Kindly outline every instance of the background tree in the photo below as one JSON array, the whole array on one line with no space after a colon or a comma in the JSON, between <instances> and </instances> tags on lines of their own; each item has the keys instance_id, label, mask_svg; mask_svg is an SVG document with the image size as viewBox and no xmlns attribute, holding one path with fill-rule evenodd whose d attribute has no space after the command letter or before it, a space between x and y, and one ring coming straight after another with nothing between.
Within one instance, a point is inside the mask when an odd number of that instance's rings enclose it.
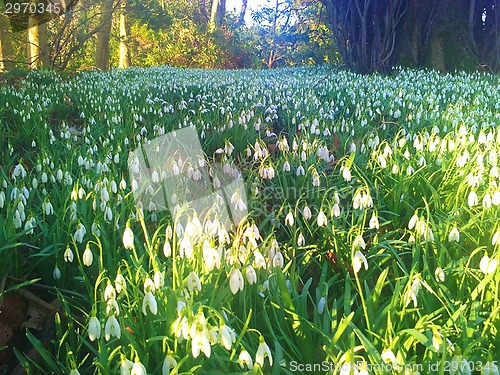
<instances>
[{"instance_id":1,"label":"background tree","mask_svg":"<svg viewBox=\"0 0 500 375\"><path fill-rule=\"evenodd\" d=\"M114 8L113 4L113 0L102 0L102 9L99 30L97 33L98 38L97 43L95 55L95 66L99 69L103 71L108 69L109 65L109 46L111 33L112 21L112 17Z\"/></svg>"},{"instance_id":2,"label":"background tree","mask_svg":"<svg viewBox=\"0 0 500 375\"><path fill-rule=\"evenodd\" d=\"M367 73L376 71L387 72L393 67L395 59L395 49L397 32L405 10L405 0L320 0L326 8L327 14L327 21L334 34L337 47L345 64L350 68L362 73Z\"/></svg>"},{"instance_id":3,"label":"background tree","mask_svg":"<svg viewBox=\"0 0 500 375\"><path fill-rule=\"evenodd\" d=\"M11 43L10 28L10 24L7 18L0 12L0 72L2 72L11 69L13 65L12 47Z\"/></svg>"},{"instance_id":4,"label":"background tree","mask_svg":"<svg viewBox=\"0 0 500 375\"><path fill-rule=\"evenodd\" d=\"M120 19L120 27L119 25L120 33L120 50L119 67L123 69L128 68L131 64L131 59L129 47L128 17L127 10L127 0L121 0Z\"/></svg>"},{"instance_id":5,"label":"background tree","mask_svg":"<svg viewBox=\"0 0 500 375\"><path fill-rule=\"evenodd\" d=\"M468 25L469 31L469 45L472 51L482 64L488 67L492 72L500 72L500 0L470 0Z\"/></svg>"}]
</instances>

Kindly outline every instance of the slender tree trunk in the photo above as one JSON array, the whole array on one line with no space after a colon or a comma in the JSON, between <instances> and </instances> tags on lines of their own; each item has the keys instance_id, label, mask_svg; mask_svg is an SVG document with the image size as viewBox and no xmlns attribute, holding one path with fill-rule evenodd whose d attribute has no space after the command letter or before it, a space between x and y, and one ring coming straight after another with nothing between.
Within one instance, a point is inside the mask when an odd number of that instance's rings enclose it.
<instances>
[{"instance_id":1,"label":"slender tree trunk","mask_svg":"<svg viewBox=\"0 0 500 375\"><path fill-rule=\"evenodd\" d=\"M209 24L209 30L213 32L223 24L226 8L226 0L213 0L212 4L210 17Z\"/></svg>"},{"instance_id":2,"label":"slender tree trunk","mask_svg":"<svg viewBox=\"0 0 500 375\"><path fill-rule=\"evenodd\" d=\"M9 26L9 22L7 18L0 14L0 72L10 70L13 66L12 57L12 47L10 37Z\"/></svg>"},{"instance_id":3,"label":"slender tree trunk","mask_svg":"<svg viewBox=\"0 0 500 375\"><path fill-rule=\"evenodd\" d=\"M113 4L113 0L103 0L102 6L101 21L101 27L98 33L98 37L96 51L96 57L95 64L97 68L103 71L108 70L109 54L109 44L111 32L112 20Z\"/></svg>"},{"instance_id":4,"label":"slender tree trunk","mask_svg":"<svg viewBox=\"0 0 500 375\"><path fill-rule=\"evenodd\" d=\"M238 20L238 25L244 25L245 21L245 18L248 4L248 0L243 0L242 3L242 5Z\"/></svg>"},{"instance_id":5,"label":"slender tree trunk","mask_svg":"<svg viewBox=\"0 0 500 375\"><path fill-rule=\"evenodd\" d=\"M127 0L121 0L120 25L120 48L119 67L122 69L128 68L131 64L131 61L129 45L129 36L127 26Z\"/></svg>"},{"instance_id":6,"label":"slender tree trunk","mask_svg":"<svg viewBox=\"0 0 500 375\"><path fill-rule=\"evenodd\" d=\"M30 17L28 23L29 27L27 31L27 62L30 69L37 69L41 66L41 62L40 39L39 26L34 19Z\"/></svg>"}]
</instances>

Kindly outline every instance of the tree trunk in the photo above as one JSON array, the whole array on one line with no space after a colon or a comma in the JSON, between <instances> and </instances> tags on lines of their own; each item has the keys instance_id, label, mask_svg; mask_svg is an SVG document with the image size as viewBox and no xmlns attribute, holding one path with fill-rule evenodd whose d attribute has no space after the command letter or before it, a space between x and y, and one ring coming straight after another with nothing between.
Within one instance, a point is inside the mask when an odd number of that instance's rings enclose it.
<instances>
[{"instance_id":1,"label":"tree trunk","mask_svg":"<svg viewBox=\"0 0 500 375\"><path fill-rule=\"evenodd\" d=\"M129 36L127 26L127 0L121 0L120 26L120 49L119 66L122 70L128 68L131 64L131 60L129 46Z\"/></svg>"},{"instance_id":2,"label":"tree trunk","mask_svg":"<svg viewBox=\"0 0 500 375\"><path fill-rule=\"evenodd\" d=\"M0 14L0 72L3 72L12 69L13 65L12 57L12 47L10 37L9 26L9 22L7 18Z\"/></svg>"},{"instance_id":3,"label":"tree trunk","mask_svg":"<svg viewBox=\"0 0 500 375\"><path fill-rule=\"evenodd\" d=\"M29 69L38 69L41 65L41 61L40 54L41 56L40 45L40 39L39 26L35 19L30 17L28 22L27 39L27 61Z\"/></svg>"},{"instance_id":4,"label":"tree trunk","mask_svg":"<svg viewBox=\"0 0 500 375\"><path fill-rule=\"evenodd\" d=\"M242 3L242 5L238 20L238 25L244 25L245 21L245 18L248 4L248 0L243 0Z\"/></svg>"},{"instance_id":5,"label":"tree trunk","mask_svg":"<svg viewBox=\"0 0 500 375\"><path fill-rule=\"evenodd\" d=\"M210 18L209 23L209 29L212 33L214 31L222 25L224 19L226 8L226 0L213 0L212 5Z\"/></svg>"},{"instance_id":6,"label":"tree trunk","mask_svg":"<svg viewBox=\"0 0 500 375\"><path fill-rule=\"evenodd\" d=\"M113 4L113 0L103 0L102 6L101 21L100 20L101 27L98 36L96 52L96 59L95 63L96 67L102 71L108 70L109 54L109 43L110 39L112 22Z\"/></svg>"}]
</instances>

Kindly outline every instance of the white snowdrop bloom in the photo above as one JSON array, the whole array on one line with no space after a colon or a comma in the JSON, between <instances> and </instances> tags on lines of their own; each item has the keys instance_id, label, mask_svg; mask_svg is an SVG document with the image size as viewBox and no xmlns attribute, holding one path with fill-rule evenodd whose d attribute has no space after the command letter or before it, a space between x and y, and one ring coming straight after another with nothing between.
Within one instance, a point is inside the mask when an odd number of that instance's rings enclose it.
<instances>
[{"instance_id":1,"label":"white snowdrop bloom","mask_svg":"<svg viewBox=\"0 0 500 375\"><path fill-rule=\"evenodd\" d=\"M253 360L249 353L244 349L242 349L236 362L237 363L239 364L242 369L243 369L246 365L249 370L253 368Z\"/></svg>"},{"instance_id":2,"label":"white snowdrop bloom","mask_svg":"<svg viewBox=\"0 0 500 375\"><path fill-rule=\"evenodd\" d=\"M174 372L171 372L178 364L177 360L170 354L167 354L163 362L162 369L162 375L165 375L174 374Z\"/></svg>"},{"instance_id":3,"label":"white snowdrop bloom","mask_svg":"<svg viewBox=\"0 0 500 375\"><path fill-rule=\"evenodd\" d=\"M179 247L179 251L181 258L185 257L189 259L191 259L193 252L193 250L192 245L190 240L187 236L183 236Z\"/></svg>"},{"instance_id":4,"label":"white snowdrop bloom","mask_svg":"<svg viewBox=\"0 0 500 375\"><path fill-rule=\"evenodd\" d=\"M294 216L292 212L290 210L286 216L285 220L285 224L291 226L291 228L294 224Z\"/></svg>"},{"instance_id":5,"label":"white snowdrop bloom","mask_svg":"<svg viewBox=\"0 0 500 375\"><path fill-rule=\"evenodd\" d=\"M472 207L478 204L478 197L475 191L471 191L468 196L468 203L469 207Z\"/></svg>"},{"instance_id":6,"label":"white snowdrop bloom","mask_svg":"<svg viewBox=\"0 0 500 375\"><path fill-rule=\"evenodd\" d=\"M255 269L250 265L246 267L246 276L247 280L250 285L255 284L257 281L257 275Z\"/></svg>"},{"instance_id":7,"label":"white snowdrop bloom","mask_svg":"<svg viewBox=\"0 0 500 375\"><path fill-rule=\"evenodd\" d=\"M115 336L118 340L121 336L121 331L120 326L117 319L116 319L115 315L110 315L107 320L105 326L105 337L106 341L109 341L112 336Z\"/></svg>"},{"instance_id":8,"label":"white snowdrop bloom","mask_svg":"<svg viewBox=\"0 0 500 375\"><path fill-rule=\"evenodd\" d=\"M492 195L491 202L492 200L492 204L496 206L500 204L500 191L495 191Z\"/></svg>"},{"instance_id":9,"label":"white snowdrop bloom","mask_svg":"<svg viewBox=\"0 0 500 375\"><path fill-rule=\"evenodd\" d=\"M105 289L104 294L104 299L107 303L109 300L113 300L116 299L116 291L112 284L110 283L108 283Z\"/></svg>"},{"instance_id":10,"label":"white snowdrop bloom","mask_svg":"<svg viewBox=\"0 0 500 375\"><path fill-rule=\"evenodd\" d=\"M101 326L99 321L95 315L92 315L90 319L88 325L88 330L87 328L88 335L90 340L93 341L100 338L101 332Z\"/></svg>"},{"instance_id":11,"label":"white snowdrop bloom","mask_svg":"<svg viewBox=\"0 0 500 375\"><path fill-rule=\"evenodd\" d=\"M364 249L366 248L366 244L362 236L361 235L357 235L353 242L352 247L354 249L360 248Z\"/></svg>"},{"instance_id":12,"label":"white snowdrop bloom","mask_svg":"<svg viewBox=\"0 0 500 375\"><path fill-rule=\"evenodd\" d=\"M82 261L83 259L83 263L85 266L89 266L92 265L93 261L93 254L88 245L87 245L83 254Z\"/></svg>"},{"instance_id":13,"label":"white snowdrop bloom","mask_svg":"<svg viewBox=\"0 0 500 375\"><path fill-rule=\"evenodd\" d=\"M203 259L208 271L211 272L216 266L218 270L219 269L221 265L221 257L219 253L215 248L210 245L208 241L205 241L203 247L202 251L203 253Z\"/></svg>"},{"instance_id":14,"label":"white snowdrop bloom","mask_svg":"<svg viewBox=\"0 0 500 375\"><path fill-rule=\"evenodd\" d=\"M151 291L148 291L145 295L143 300L142 309L144 315L147 315L147 307L149 306L150 311L153 315L157 315L158 310L157 303L156 299Z\"/></svg>"},{"instance_id":15,"label":"white snowdrop bloom","mask_svg":"<svg viewBox=\"0 0 500 375\"><path fill-rule=\"evenodd\" d=\"M272 354L268 345L266 344L263 336L259 336L259 345L256 354L255 362L260 364L263 368L265 359L267 357L269 361L271 367L273 363L273 359Z\"/></svg>"},{"instance_id":16,"label":"white snowdrop bloom","mask_svg":"<svg viewBox=\"0 0 500 375\"><path fill-rule=\"evenodd\" d=\"M302 175L303 176L305 175L305 171L303 167L301 166L303 165L299 165L299 166L296 171L296 175L298 176Z\"/></svg>"},{"instance_id":17,"label":"white snowdrop bloom","mask_svg":"<svg viewBox=\"0 0 500 375\"><path fill-rule=\"evenodd\" d=\"M220 334L220 341L223 346L228 350L231 350L232 346L236 341L236 335L233 329L227 325L223 324L220 328L219 330Z\"/></svg>"},{"instance_id":18,"label":"white snowdrop bloom","mask_svg":"<svg viewBox=\"0 0 500 375\"><path fill-rule=\"evenodd\" d=\"M160 271L158 270L154 272L153 279L155 289L161 289L164 285L164 274Z\"/></svg>"},{"instance_id":19,"label":"white snowdrop bloom","mask_svg":"<svg viewBox=\"0 0 500 375\"><path fill-rule=\"evenodd\" d=\"M388 349L384 349L382 352L381 357L382 359L385 363L396 364L396 358L392 350Z\"/></svg>"},{"instance_id":20,"label":"white snowdrop bloom","mask_svg":"<svg viewBox=\"0 0 500 375\"><path fill-rule=\"evenodd\" d=\"M18 164L14 167L13 174L13 179L16 180L18 176L24 179L27 175L27 173L25 169L22 164Z\"/></svg>"},{"instance_id":21,"label":"white snowdrop bloom","mask_svg":"<svg viewBox=\"0 0 500 375\"><path fill-rule=\"evenodd\" d=\"M126 249L130 250L134 249L134 235L129 225L127 225L124 231L122 238L123 244L125 248Z\"/></svg>"},{"instance_id":22,"label":"white snowdrop bloom","mask_svg":"<svg viewBox=\"0 0 500 375\"><path fill-rule=\"evenodd\" d=\"M229 281L231 292L235 295L239 290L242 291L244 287L244 281L243 276L240 270L235 268L233 268L230 274Z\"/></svg>"},{"instance_id":23,"label":"white snowdrop bloom","mask_svg":"<svg viewBox=\"0 0 500 375\"><path fill-rule=\"evenodd\" d=\"M500 230L497 230L493 236L492 239L492 244L493 246L498 245L500 245Z\"/></svg>"},{"instance_id":24,"label":"white snowdrop bloom","mask_svg":"<svg viewBox=\"0 0 500 375\"><path fill-rule=\"evenodd\" d=\"M459 242L460 240L460 234L457 228L455 227L453 227L450 231L449 235L448 236L448 241L451 242Z\"/></svg>"},{"instance_id":25,"label":"white snowdrop bloom","mask_svg":"<svg viewBox=\"0 0 500 375\"><path fill-rule=\"evenodd\" d=\"M418 293L422 284L422 281L419 275L415 275L414 279L410 288L408 288L404 296L404 302L407 307L412 300L415 308L416 307L418 302L417 299Z\"/></svg>"},{"instance_id":26,"label":"white snowdrop bloom","mask_svg":"<svg viewBox=\"0 0 500 375\"><path fill-rule=\"evenodd\" d=\"M260 251L256 250L255 252L254 250L254 267L257 269L261 269L261 268L265 269L266 267L266 262L264 257Z\"/></svg>"},{"instance_id":27,"label":"white snowdrop bloom","mask_svg":"<svg viewBox=\"0 0 500 375\"><path fill-rule=\"evenodd\" d=\"M353 269L355 273L359 272L363 265L366 271L368 268L368 263L366 258L362 252L358 250L354 253L352 261L353 265Z\"/></svg>"},{"instance_id":28,"label":"white snowdrop bloom","mask_svg":"<svg viewBox=\"0 0 500 375\"><path fill-rule=\"evenodd\" d=\"M125 290L126 290L126 281L124 277L121 273L117 273L116 277L115 278L115 287L116 291L118 294Z\"/></svg>"},{"instance_id":29,"label":"white snowdrop bloom","mask_svg":"<svg viewBox=\"0 0 500 375\"><path fill-rule=\"evenodd\" d=\"M138 357L137 356L130 372L130 375L147 375L147 371L145 367L140 361Z\"/></svg>"},{"instance_id":30,"label":"white snowdrop bloom","mask_svg":"<svg viewBox=\"0 0 500 375\"><path fill-rule=\"evenodd\" d=\"M480 263L480 270L486 275L493 273L496 269L498 264L498 262L496 258L490 259L488 255L486 253L481 260Z\"/></svg>"},{"instance_id":31,"label":"white snowdrop bloom","mask_svg":"<svg viewBox=\"0 0 500 375\"><path fill-rule=\"evenodd\" d=\"M0 191L0 209L4 208L6 198L5 193L6 192Z\"/></svg>"},{"instance_id":32,"label":"white snowdrop bloom","mask_svg":"<svg viewBox=\"0 0 500 375\"><path fill-rule=\"evenodd\" d=\"M121 190L125 190L127 186L127 184L125 180L123 179L122 179L119 184L119 186Z\"/></svg>"},{"instance_id":33,"label":"white snowdrop bloom","mask_svg":"<svg viewBox=\"0 0 500 375\"><path fill-rule=\"evenodd\" d=\"M437 267L439 268L436 268L435 273L436 280L439 282L444 282L445 278L445 274L443 269L441 267Z\"/></svg>"},{"instance_id":34,"label":"white snowdrop bloom","mask_svg":"<svg viewBox=\"0 0 500 375\"><path fill-rule=\"evenodd\" d=\"M321 297L317 305L317 308L318 312L320 315L323 314L325 305L326 302L325 297Z\"/></svg>"},{"instance_id":35,"label":"white snowdrop bloom","mask_svg":"<svg viewBox=\"0 0 500 375\"><path fill-rule=\"evenodd\" d=\"M485 208L490 208L492 206L492 202L491 195L488 193L487 192L483 198L482 202L482 206Z\"/></svg>"},{"instance_id":36,"label":"white snowdrop bloom","mask_svg":"<svg viewBox=\"0 0 500 375\"><path fill-rule=\"evenodd\" d=\"M55 280L59 280L60 279L62 275L60 269L56 266L53 271L53 277Z\"/></svg>"},{"instance_id":37,"label":"white snowdrop bloom","mask_svg":"<svg viewBox=\"0 0 500 375\"><path fill-rule=\"evenodd\" d=\"M344 179L344 180L348 182L351 181L352 177L351 173L348 167L342 166L341 168L342 176Z\"/></svg>"},{"instance_id":38,"label":"white snowdrop bloom","mask_svg":"<svg viewBox=\"0 0 500 375\"><path fill-rule=\"evenodd\" d=\"M310 220L312 217L312 213L309 207L306 205L303 210L303 215L305 219L306 220Z\"/></svg>"},{"instance_id":39,"label":"white snowdrop bloom","mask_svg":"<svg viewBox=\"0 0 500 375\"><path fill-rule=\"evenodd\" d=\"M193 271L191 271L187 279L187 286L190 292L191 292L194 290L201 291L202 288L200 280L197 274Z\"/></svg>"},{"instance_id":40,"label":"white snowdrop bloom","mask_svg":"<svg viewBox=\"0 0 500 375\"><path fill-rule=\"evenodd\" d=\"M281 252L277 251L274 255L272 259L272 263L273 267L276 267L283 268L284 264L284 258Z\"/></svg>"},{"instance_id":41,"label":"white snowdrop bloom","mask_svg":"<svg viewBox=\"0 0 500 375\"><path fill-rule=\"evenodd\" d=\"M493 166L490 170L489 175L491 176L489 177L495 178L499 178L499 171L497 167L498 166Z\"/></svg>"},{"instance_id":42,"label":"white snowdrop bloom","mask_svg":"<svg viewBox=\"0 0 500 375\"><path fill-rule=\"evenodd\" d=\"M74 254L72 250L69 247L65 250L64 255L64 260L67 262L73 262L74 258Z\"/></svg>"},{"instance_id":43,"label":"white snowdrop bloom","mask_svg":"<svg viewBox=\"0 0 500 375\"><path fill-rule=\"evenodd\" d=\"M419 221L419 218L417 214L415 213L411 218L408 225L408 229L411 230L414 228Z\"/></svg>"},{"instance_id":44,"label":"white snowdrop bloom","mask_svg":"<svg viewBox=\"0 0 500 375\"><path fill-rule=\"evenodd\" d=\"M379 229L379 222L378 217L374 214L373 214L369 222L369 228L372 229Z\"/></svg>"},{"instance_id":45,"label":"white snowdrop bloom","mask_svg":"<svg viewBox=\"0 0 500 375\"><path fill-rule=\"evenodd\" d=\"M320 211L317 218L317 225L320 227L327 225L328 220L325 214L321 209Z\"/></svg>"},{"instance_id":46,"label":"white snowdrop bloom","mask_svg":"<svg viewBox=\"0 0 500 375\"><path fill-rule=\"evenodd\" d=\"M300 247L304 246L305 242L305 239L303 235L301 234L303 233L299 233L299 235L297 239L297 245Z\"/></svg>"}]
</instances>

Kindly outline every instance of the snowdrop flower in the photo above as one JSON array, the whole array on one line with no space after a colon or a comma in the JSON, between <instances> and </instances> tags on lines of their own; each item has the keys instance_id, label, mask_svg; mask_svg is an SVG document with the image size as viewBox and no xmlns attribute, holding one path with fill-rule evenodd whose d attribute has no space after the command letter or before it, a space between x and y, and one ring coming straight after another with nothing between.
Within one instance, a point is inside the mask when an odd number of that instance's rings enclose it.
<instances>
[{"instance_id":1,"label":"snowdrop flower","mask_svg":"<svg viewBox=\"0 0 500 375\"><path fill-rule=\"evenodd\" d=\"M284 259L282 253L278 251L278 252L275 253L272 259L273 268L274 267L276 267L283 268L284 264Z\"/></svg>"},{"instance_id":2,"label":"snowdrop flower","mask_svg":"<svg viewBox=\"0 0 500 375\"><path fill-rule=\"evenodd\" d=\"M227 350L231 350L232 346L232 345L236 340L236 335L233 329L224 324L220 327L220 340L222 344Z\"/></svg>"},{"instance_id":3,"label":"snowdrop flower","mask_svg":"<svg viewBox=\"0 0 500 375\"><path fill-rule=\"evenodd\" d=\"M269 346L266 344L263 336L259 336L259 345L256 354L255 363L259 363L263 368L265 358L268 357L270 366L272 366L273 362L273 360L271 352Z\"/></svg>"},{"instance_id":4,"label":"snowdrop flower","mask_svg":"<svg viewBox=\"0 0 500 375\"><path fill-rule=\"evenodd\" d=\"M324 311L325 304L326 302L325 297L321 297L318 303L317 308L319 314L322 314Z\"/></svg>"},{"instance_id":5,"label":"snowdrop flower","mask_svg":"<svg viewBox=\"0 0 500 375\"><path fill-rule=\"evenodd\" d=\"M71 248L68 247L65 251L64 254L64 260L67 262L73 262L74 259L74 255L71 249Z\"/></svg>"},{"instance_id":6,"label":"snowdrop flower","mask_svg":"<svg viewBox=\"0 0 500 375\"><path fill-rule=\"evenodd\" d=\"M285 161L284 165L283 163L283 171L286 172L290 172L291 168L290 163L288 161Z\"/></svg>"},{"instance_id":7,"label":"snowdrop flower","mask_svg":"<svg viewBox=\"0 0 500 375\"><path fill-rule=\"evenodd\" d=\"M163 248L163 252L165 257L167 257L167 258L171 256L172 252L171 246L169 241L167 240L164 245Z\"/></svg>"},{"instance_id":8,"label":"snowdrop flower","mask_svg":"<svg viewBox=\"0 0 500 375\"><path fill-rule=\"evenodd\" d=\"M487 361L484 365L482 370L481 375L500 375L499 369L498 366L498 361L493 361L493 359L491 355L489 355Z\"/></svg>"},{"instance_id":9,"label":"snowdrop flower","mask_svg":"<svg viewBox=\"0 0 500 375\"><path fill-rule=\"evenodd\" d=\"M358 273L363 265L364 265L365 270L368 270L368 263L366 258L361 251L360 252L359 250L354 253L353 258L353 269L355 273Z\"/></svg>"},{"instance_id":10,"label":"snowdrop flower","mask_svg":"<svg viewBox=\"0 0 500 375\"><path fill-rule=\"evenodd\" d=\"M95 315L92 315L89 321L88 328L88 335L90 340L93 341L100 338L101 332L101 326L99 321Z\"/></svg>"},{"instance_id":11,"label":"snowdrop flower","mask_svg":"<svg viewBox=\"0 0 500 375\"><path fill-rule=\"evenodd\" d=\"M299 235L297 239L297 244L300 248L301 247L305 244L305 239L303 235L301 234L303 233L299 233Z\"/></svg>"},{"instance_id":12,"label":"snowdrop flower","mask_svg":"<svg viewBox=\"0 0 500 375\"><path fill-rule=\"evenodd\" d=\"M211 355L211 346L208 337L208 332L206 328L197 329L196 334L192 338L192 355L195 359L198 357L201 351L202 351L208 359Z\"/></svg>"},{"instance_id":13,"label":"snowdrop flower","mask_svg":"<svg viewBox=\"0 0 500 375\"><path fill-rule=\"evenodd\" d=\"M230 274L229 280L230 288L232 293L235 294L239 291L238 290L242 291L244 287L244 281L243 276L240 270L239 269L233 268L233 269Z\"/></svg>"},{"instance_id":14,"label":"snowdrop flower","mask_svg":"<svg viewBox=\"0 0 500 375\"><path fill-rule=\"evenodd\" d=\"M450 232L448 237L448 241L451 242L459 242L460 238L460 235L458 229L455 227L453 227Z\"/></svg>"},{"instance_id":15,"label":"snowdrop flower","mask_svg":"<svg viewBox=\"0 0 500 375\"><path fill-rule=\"evenodd\" d=\"M342 176L343 177L345 181L350 182L352 178L352 176L350 170L346 166L342 166L341 168Z\"/></svg>"},{"instance_id":16,"label":"snowdrop flower","mask_svg":"<svg viewBox=\"0 0 500 375\"><path fill-rule=\"evenodd\" d=\"M419 220L417 213L415 213L411 218L408 225L408 229L411 230L414 228Z\"/></svg>"},{"instance_id":17,"label":"snowdrop flower","mask_svg":"<svg viewBox=\"0 0 500 375\"><path fill-rule=\"evenodd\" d=\"M81 243L83 242L83 238L84 238L86 234L86 230L85 226L81 223L78 223L77 228L76 232L75 230L74 238L76 242Z\"/></svg>"},{"instance_id":18,"label":"snowdrop flower","mask_svg":"<svg viewBox=\"0 0 500 375\"><path fill-rule=\"evenodd\" d=\"M301 165L297 168L296 173L297 177L298 176L302 175L303 176L305 175L305 171L303 167Z\"/></svg>"},{"instance_id":19,"label":"snowdrop flower","mask_svg":"<svg viewBox=\"0 0 500 375\"><path fill-rule=\"evenodd\" d=\"M246 365L248 369L252 369L253 367L253 361L249 353L244 349L242 349L236 362L237 363L239 364L242 369L243 369L245 365Z\"/></svg>"},{"instance_id":20,"label":"snowdrop flower","mask_svg":"<svg viewBox=\"0 0 500 375\"><path fill-rule=\"evenodd\" d=\"M162 375L176 374L177 372L178 371L172 372L170 371L175 368L178 364L176 360L171 353L167 354L163 362L162 369Z\"/></svg>"},{"instance_id":21,"label":"snowdrop flower","mask_svg":"<svg viewBox=\"0 0 500 375\"><path fill-rule=\"evenodd\" d=\"M115 280L115 287L116 291L118 294L122 291L126 290L126 281L124 277L121 273L117 273Z\"/></svg>"},{"instance_id":22,"label":"snowdrop flower","mask_svg":"<svg viewBox=\"0 0 500 375\"><path fill-rule=\"evenodd\" d=\"M317 218L317 225L320 227L327 225L328 220L325 214L321 209L320 211Z\"/></svg>"},{"instance_id":23,"label":"snowdrop flower","mask_svg":"<svg viewBox=\"0 0 500 375\"><path fill-rule=\"evenodd\" d=\"M250 265L246 267L246 277L249 284L251 285L257 282L257 275L255 269Z\"/></svg>"},{"instance_id":24,"label":"snowdrop flower","mask_svg":"<svg viewBox=\"0 0 500 375\"><path fill-rule=\"evenodd\" d=\"M201 291L202 288L200 280L197 274L193 271L191 271L187 279L187 286L189 291L191 292L194 290Z\"/></svg>"},{"instance_id":25,"label":"snowdrop flower","mask_svg":"<svg viewBox=\"0 0 500 375\"><path fill-rule=\"evenodd\" d=\"M156 315L158 311L157 302L152 292L148 291L145 295L143 300L142 309L144 315L147 315L147 307L148 305L150 310L153 315Z\"/></svg>"},{"instance_id":26,"label":"snowdrop flower","mask_svg":"<svg viewBox=\"0 0 500 375\"><path fill-rule=\"evenodd\" d=\"M493 235L492 240L492 244L493 246L497 245L500 245L500 230L497 230L495 234Z\"/></svg>"},{"instance_id":27,"label":"snowdrop flower","mask_svg":"<svg viewBox=\"0 0 500 375\"><path fill-rule=\"evenodd\" d=\"M441 267L437 267L439 268L436 268L435 273L436 280L439 282L444 282L445 278L445 274L442 268Z\"/></svg>"},{"instance_id":28,"label":"snowdrop flower","mask_svg":"<svg viewBox=\"0 0 500 375\"><path fill-rule=\"evenodd\" d=\"M396 364L396 358L394 354L391 349L384 349L382 352L381 356L382 360L386 363Z\"/></svg>"},{"instance_id":29,"label":"snowdrop flower","mask_svg":"<svg viewBox=\"0 0 500 375\"><path fill-rule=\"evenodd\" d=\"M290 210L285 219L285 224L291 226L291 228L294 224L294 217L292 212Z\"/></svg>"},{"instance_id":30,"label":"snowdrop flower","mask_svg":"<svg viewBox=\"0 0 500 375\"><path fill-rule=\"evenodd\" d=\"M332 213L335 217L339 217L341 215L341 211L338 203L335 203L332 208Z\"/></svg>"},{"instance_id":31,"label":"snowdrop flower","mask_svg":"<svg viewBox=\"0 0 500 375\"><path fill-rule=\"evenodd\" d=\"M450 375L471 375L471 369L469 363L469 361L464 358L463 357L460 352L460 349L457 348L457 353L453 358L450 363L450 372L449 370Z\"/></svg>"},{"instance_id":32,"label":"snowdrop flower","mask_svg":"<svg viewBox=\"0 0 500 375\"><path fill-rule=\"evenodd\" d=\"M266 266L266 261L264 257L260 251L259 250L255 250L254 253L254 267L257 269L264 268L265 270Z\"/></svg>"},{"instance_id":33,"label":"snowdrop flower","mask_svg":"<svg viewBox=\"0 0 500 375\"><path fill-rule=\"evenodd\" d=\"M130 250L134 249L134 235L128 223L124 231L122 239L123 241L124 248Z\"/></svg>"},{"instance_id":34,"label":"snowdrop flower","mask_svg":"<svg viewBox=\"0 0 500 375\"><path fill-rule=\"evenodd\" d=\"M312 213L309 207L306 205L303 210L303 215L305 219L306 220L310 220L312 217Z\"/></svg>"},{"instance_id":35,"label":"snowdrop flower","mask_svg":"<svg viewBox=\"0 0 500 375\"><path fill-rule=\"evenodd\" d=\"M440 350L441 346L444 342L443 337L441 333L436 330L438 329L433 329L432 345L436 352L437 352Z\"/></svg>"},{"instance_id":36,"label":"snowdrop flower","mask_svg":"<svg viewBox=\"0 0 500 375\"><path fill-rule=\"evenodd\" d=\"M110 340L111 336L115 336L118 340L121 336L121 331L120 326L115 316L116 315L110 315L107 320L105 326L105 337L106 341Z\"/></svg>"},{"instance_id":37,"label":"snowdrop flower","mask_svg":"<svg viewBox=\"0 0 500 375\"><path fill-rule=\"evenodd\" d=\"M159 270L154 273L154 277L153 277L155 289L161 289L164 285L164 274L160 271Z\"/></svg>"},{"instance_id":38,"label":"snowdrop flower","mask_svg":"<svg viewBox=\"0 0 500 375\"><path fill-rule=\"evenodd\" d=\"M74 368L70 371L69 375L80 375L79 371L75 368Z\"/></svg>"},{"instance_id":39,"label":"snowdrop flower","mask_svg":"<svg viewBox=\"0 0 500 375\"><path fill-rule=\"evenodd\" d=\"M361 248L364 249L366 248L366 244L362 236L360 235L358 235L354 240L352 246L353 249Z\"/></svg>"},{"instance_id":40,"label":"snowdrop flower","mask_svg":"<svg viewBox=\"0 0 500 375\"><path fill-rule=\"evenodd\" d=\"M468 203L469 207L473 207L473 206L478 204L478 198L477 194L473 191L471 191L468 196Z\"/></svg>"},{"instance_id":41,"label":"snowdrop flower","mask_svg":"<svg viewBox=\"0 0 500 375\"><path fill-rule=\"evenodd\" d=\"M493 273L496 269L498 262L496 258L490 259L488 255L486 253L481 260L480 263L480 270L486 275Z\"/></svg>"},{"instance_id":42,"label":"snowdrop flower","mask_svg":"<svg viewBox=\"0 0 500 375\"><path fill-rule=\"evenodd\" d=\"M93 254L88 244L87 244L86 248L83 254L82 260L84 265L88 266L92 265L93 261Z\"/></svg>"},{"instance_id":43,"label":"snowdrop flower","mask_svg":"<svg viewBox=\"0 0 500 375\"><path fill-rule=\"evenodd\" d=\"M404 298L405 304L407 307L409 305L410 301L413 301L414 307L417 307L417 302L418 304L417 297L418 293L422 284L422 281L419 275L416 275L413 281L411 286L407 291L405 294Z\"/></svg>"},{"instance_id":44,"label":"snowdrop flower","mask_svg":"<svg viewBox=\"0 0 500 375\"><path fill-rule=\"evenodd\" d=\"M121 356L120 367L120 375L129 375L131 374L131 370L134 364L133 362L128 359L122 354Z\"/></svg>"},{"instance_id":45,"label":"snowdrop flower","mask_svg":"<svg viewBox=\"0 0 500 375\"><path fill-rule=\"evenodd\" d=\"M145 367L140 361L139 357L136 357L132 368L131 371L130 375L147 375L147 372Z\"/></svg>"},{"instance_id":46,"label":"snowdrop flower","mask_svg":"<svg viewBox=\"0 0 500 375\"><path fill-rule=\"evenodd\" d=\"M183 238L181 241L179 248L179 252L181 257L185 257L189 259L191 259L193 253L193 249L191 243L191 242L187 236L183 236Z\"/></svg>"}]
</instances>

